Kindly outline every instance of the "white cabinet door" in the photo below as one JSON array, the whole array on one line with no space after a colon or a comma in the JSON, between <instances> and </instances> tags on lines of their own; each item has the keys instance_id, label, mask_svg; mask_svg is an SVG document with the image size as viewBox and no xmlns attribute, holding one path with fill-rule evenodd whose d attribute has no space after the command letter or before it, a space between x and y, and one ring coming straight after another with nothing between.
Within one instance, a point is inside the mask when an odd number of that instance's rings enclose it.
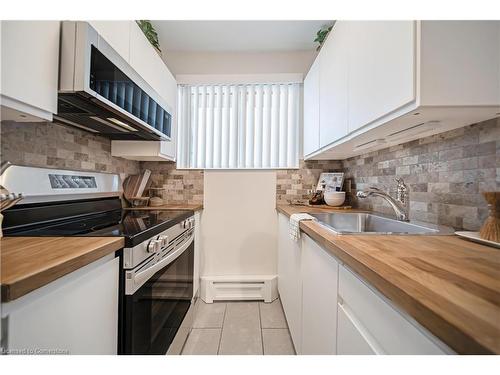
<instances>
[{"instance_id":1,"label":"white cabinet door","mask_svg":"<svg viewBox=\"0 0 500 375\"><path fill-rule=\"evenodd\" d=\"M194 256L193 279L193 297L199 297L200 293L199 288L200 284L201 250L201 219L202 211L196 211L194 214L195 223L194 236Z\"/></svg>"},{"instance_id":2,"label":"white cabinet door","mask_svg":"<svg viewBox=\"0 0 500 375\"><path fill-rule=\"evenodd\" d=\"M88 21L96 30L116 52L128 62L130 57L130 33L131 25L135 22L131 21L106 21Z\"/></svg>"},{"instance_id":3,"label":"white cabinet door","mask_svg":"<svg viewBox=\"0 0 500 375\"><path fill-rule=\"evenodd\" d=\"M348 91L349 21L337 21L324 44L319 55L320 63L319 71L320 103L320 147L325 146L345 136L348 132Z\"/></svg>"},{"instance_id":4,"label":"white cabinet door","mask_svg":"<svg viewBox=\"0 0 500 375\"><path fill-rule=\"evenodd\" d=\"M172 94L173 90L172 85L176 86L175 80L159 55L155 50L147 39L138 25L134 23L131 25L130 36L130 64L142 77L165 101L172 100ZM171 111L175 109L175 102L167 102Z\"/></svg>"},{"instance_id":5,"label":"white cabinet door","mask_svg":"<svg viewBox=\"0 0 500 375\"><path fill-rule=\"evenodd\" d=\"M302 348L302 354L320 355L321 354L336 354L337 316L337 297L338 275L338 264L334 257L332 256L307 235L303 235L302 240Z\"/></svg>"},{"instance_id":6,"label":"white cabinet door","mask_svg":"<svg viewBox=\"0 0 500 375\"><path fill-rule=\"evenodd\" d=\"M302 292L301 269L301 249L300 242L293 241L289 236L289 218L282 214L279 214L279 233L278 256L278 288L281 300L290 332L297 354L301 354L302 328Z\"/></svg>"},{"instance_id":7,"label":"white cabinet door","mask_svg":"<svg viewBox=\"0 0 500 375\"><path fill-rule=\"evenodd\" d=\"M339 271L339 281L338 288L339 298L343 307L355 321L360 331L365 333L364 336L369 338L370 346L377 349L377 353L392 354L445 354L452 351L422 327L397 310L387 302L376 292L369 287L353 273L341 265ZM339 346L341 345L339 336Z\"/></svg>"},{"instance_id":8,"label":"white cabinet door","mask_svg":"<svg viewBox=\"0 0 500 375\"><path fill-rule=\"evenodd\" d=\"M1 21L1 105L26 114L31 117L24 119L30 121L39 120L52 120L52 114L57 112L58 75L59 71L59 49L60 21ZM2 119L8 119L23 121L22 117L18 118L14 115L18 112L2 111ZM14 116L8 118L3 115Z\"/></svg>"},{"instance_id":9,"label":"white cabinet door","mask_svg":"<svg viewBox=\"0 0 500 375\"><path fill-rule=\"evenodd\" d=\"M60 278L20 298L2 306L2 317L7 325L7 335L8 349L13 351L32 350L61 350L70 354L117 354L118 319L119 259L112 254Z\"/></svg>"},{"instance_id":10,"label":"white cabinet door","mask_svg":"<svg viewBox=\"0 0 500 375\"><path fill-rule=\"evenodd\" d=\"M165 84L166 90L164 99L166 100L169 106L170 114L172 115L171 130L171 140L169 141L162 142L162 153L168 157L171 160L175 161L176 159L177 135L178 131L177 122L177 83L175 79L168 69L166 68L165 80Z\"/></svg>"},{"instance_id":11,"label":"white cabinet door","mask_svg":"<svg viewBox=\"0 0 500 375\"><path fill-rule=\"evenodd\" d=\"M319 82L319 69L320 59L316 58L311 67L304 81L304 114L303 137L303 155L305 156L319 150L319 135L320 137L319 128L320 101Z\"/></svg>"},{"instance_id":12,"label":"white cabinet door","mask_svg":"<svg viewBox=\"0 0 500 375\"><path fill-rule=\"evenodd\" d=\"M350 21L349 29L350 37L349 78L349 131L351 132L415 100L415 21Z\"/></svg>"},{"instance_id":13,"label":"white cabinet door","mask_svg":"<svg viewBox=\"0 0 500 375\"><path fill-rule=\"evenodd\" d=\"M364 355L377 354L376 350L372 346L364 333L357 327L355 322L343 306L339 304L338 309L338 325L337 329L338 333L337 340L337 355Z\"/></svg>"},{"instance_id":14,"label":"white cabinet door","mask_svg":"<svg viewBox=\"0 0 500 375\"><path fill-rule=\"evenodd\" d=\"M168 112L172 115L171 124L171 141L164 141L160 143L160 151L161 157L170 160L175 160L176 156L177 136L177 120L176 116L177 108L177 83L175 78L171 73L161 58L144 35L142 31L134 21L130 27L130 64L135 71L147 82L166 103Z\"/></svg>"},{"instance_id":15,"label":"white cabinet door","mask_svg":"<svg viewBox=\"0 0 500 375\"><path fill-rule=\"evenodd\" d=\"M420 58L420 105L448 105L455 106L480 105L500 105L500 24L498 20L490 21L479 20L475 21L420 21L421 29Z\"/></svg>"}]
</instances>

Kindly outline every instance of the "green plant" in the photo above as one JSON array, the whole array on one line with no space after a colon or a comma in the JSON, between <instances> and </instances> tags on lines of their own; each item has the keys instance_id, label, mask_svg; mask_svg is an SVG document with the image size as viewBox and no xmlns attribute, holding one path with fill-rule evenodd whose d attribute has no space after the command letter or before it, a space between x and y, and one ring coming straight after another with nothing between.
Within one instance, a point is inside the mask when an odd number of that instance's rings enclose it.
<instances>
[{"instance_id":1,"label":"green plant","mask_svg":"<svg viewBox=\"0 0 500 375\"><path fill-rule=\"evenodd\" d=\"M137 20L136 22L139 26L143 32L146 37L154 48L161 52L161 51L158 38L158 34L149 20Z\"/></svg>"},{"instance_id":2,"label":"green plant","mask_svg":"<svg viewBox=\"0 0 500 375\"><path fill-rule=\"evenodd\" d=\"M313 41L319 43L319 44L316 50L319 51L327 36L332 29L333 26L324 26L317 32L316 37Z\"/></svg>"}]
</instances>

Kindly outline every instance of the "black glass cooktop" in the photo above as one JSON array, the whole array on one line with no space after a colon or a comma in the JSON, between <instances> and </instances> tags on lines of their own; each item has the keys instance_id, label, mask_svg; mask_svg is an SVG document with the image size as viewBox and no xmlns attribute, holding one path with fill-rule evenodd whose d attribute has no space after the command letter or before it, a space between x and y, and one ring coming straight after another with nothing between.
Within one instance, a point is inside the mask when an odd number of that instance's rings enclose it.
<instances>
[{"instance_id":1,"label":"black glass cooktop","mask_svg":"<svg viewBox=\"0 0 500 375\"><path fill-rule=\"evenodd\" d=\"M133 210L129 211L123 211L120 222L116 222L110 226L95 228L84 235L88 236L121 236L125 237L126 247L132 247L158 234L193 215L193 211L156 211Z\"/></svg>"},{"instance_id":2,"label":"black glass cooktop","mask_svg":"<svg viewBox=\"0 0 500 375\"><path fill-rule=\"evenodd\" d=\"M5 210L4 236L70 236L125 237L125 247L132 247L158 234L193 215L193 211L122 210L120 202L113 200L102 200L94 202L54 204L45 206L35 205L18 206L13 210Z\"/></svg>"}]
</instances>

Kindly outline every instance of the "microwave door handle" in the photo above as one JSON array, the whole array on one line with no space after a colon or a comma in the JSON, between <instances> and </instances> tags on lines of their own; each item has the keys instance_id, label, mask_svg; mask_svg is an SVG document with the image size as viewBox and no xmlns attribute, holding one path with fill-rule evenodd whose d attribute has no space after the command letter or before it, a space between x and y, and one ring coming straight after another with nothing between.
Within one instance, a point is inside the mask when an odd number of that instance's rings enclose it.
<instances>
[{"instance_id":1,"label":"microwave door handle","mask_svg":"<svg viewBox=\"0 0 500 375\"><path fill-rule=\"evenodd\" d=\"M173 251L162 260L151 267L143 271L133 275L131 279L125 280L130 281L130 285L126 285L126 294L130 295L134 293L148 280L157 272L172 262L180 256L190 246L194 239L194 232L185 243L178 248Z\"/></svg>"}]
</instances>

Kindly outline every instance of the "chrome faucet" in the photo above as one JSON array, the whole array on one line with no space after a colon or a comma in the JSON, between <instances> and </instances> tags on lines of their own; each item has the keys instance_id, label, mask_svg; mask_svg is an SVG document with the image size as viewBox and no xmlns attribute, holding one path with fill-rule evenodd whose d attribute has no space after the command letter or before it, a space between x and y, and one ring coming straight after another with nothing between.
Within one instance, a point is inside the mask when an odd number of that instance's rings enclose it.
<instances>
[{"instance_id":1,"label":"chrome faucet","mask_svg":"<svg viewBox=\"0 0 500 375\"><path fill-rule=\"evenodd\" d=\"M397 183L397 191L396 198L394 198L387 193L375 187L371 187L365 191L358 191L356 195L359 198L366 198L370 196L378 196L384 198L391 206L394 210L396 214L397 220L402 221L409 221L409 188L400 177L395 179Z\"/></svg>"}]
</instances>

